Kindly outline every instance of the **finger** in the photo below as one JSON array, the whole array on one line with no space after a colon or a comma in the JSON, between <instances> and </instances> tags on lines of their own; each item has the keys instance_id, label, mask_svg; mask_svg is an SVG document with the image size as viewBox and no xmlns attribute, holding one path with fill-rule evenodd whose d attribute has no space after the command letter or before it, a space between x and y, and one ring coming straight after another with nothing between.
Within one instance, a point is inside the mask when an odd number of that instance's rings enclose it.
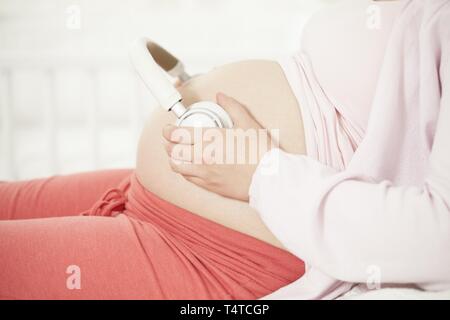
<instances>
[{"instance_id":1,"label":"finger","mask_svg":"<svg viewBox=\"0 0 450 320\"><path fill-rule=\"evenodd\" d=\"M242 104L236 100L224 94L219 92L216 96L217 103L228 112L231 116L235 115L238 111L241 115L243 112L247 113L247 108Z\"/></svg>"},{"instance_id":2,"label":"finger","mask_svg":"<svg viewBox=\"0 0 450 320\"><path fill-rule=\"evenodd\" d=\"M175 143L188 144L193 144L194 142L195 137L194 130L196 128L188 127L178 127L171 124L167 124L169 125L164 126L162 132L163 137L168 141Z\"/></svg>"},{"instance_id":3,"label":"finger","mask_svg":"<svg viewBox=\"0 0 450 320\"><path fill-rule=\"evenodd\" d=\"M169 161L170 166L173 171L180 174L184 176L188 176L202 178L205 176L205 166L203 165L198 165L188 162L181 161L170 158Z\"/></svg>"},{"instance_id":4,"label":"finger","mask_svg":"<svg viewBox=\"0 0 450 320\"><path fill-rule=\"evenodd\" d=\"M178 160L192 162L194 158L195 147L194 146L196 145L190 145L173 143L169 141L164 141L163 144L168 156L175 160Z\"/></svg>"},{"instance_id":5,"label":"finger","mask_svg":"<svg viewBox=\"0 0 450 320\"><path fill-rule=\"evenodd\" d=\"M253 115L251 113L246 106L235 99L222 93L217 93L216 98L217 102L230 116L234 122L238 122L243 121L243 116L251 119L257 122ZM236 123L237 127L240 123Z\"/></svg>"},{"instance_id":6,"label":"finger","mask_svg":"<svg viewBox=\"0 0 450 320\"><path fill-rule=\"evenodd\" d=\"M185 179L190 182L194 184L199 186L200 187L205 188L207 185L207 183L202 179L198 177L192 176L184 176Z\"/></svg>"},{"instance_id":7,"label":"finger","mask_svg":"<svg viewBox=\"0 0 450 320\"><path fill-rule=\"evenodd\" d=\"M223 145L222 140L218 141L213 139L209 140L205 140L202 144L196 144L190 145L173 143L169 141L164 140L162 143L165 150L169 157L173 159L182 161L191 162L198 164L206 164L223 163L225 155L226 150L224 150L225 146Z\"/></svg>"}]
</instances>

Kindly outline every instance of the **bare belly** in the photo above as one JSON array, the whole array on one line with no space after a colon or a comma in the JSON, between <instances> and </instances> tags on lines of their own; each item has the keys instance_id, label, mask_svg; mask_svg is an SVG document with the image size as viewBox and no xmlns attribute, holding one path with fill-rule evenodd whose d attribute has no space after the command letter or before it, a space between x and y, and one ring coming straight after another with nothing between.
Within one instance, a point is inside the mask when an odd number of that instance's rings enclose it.
<instances>
[{"instance_id":1,"label":"bare belly","mask_svg":"<svg viewBox=\"0 0 450 320\"><path fill-rule=\"evenodd\" d=\"M276 62L268 61L245 61L227 65L217 68L206 74L193 79L180 88L186 105L202 100L215 101L215 95L219 91L229 95L246 105L255 118L267 129L280 129L280 145L286 152L301 154L305 154L304 132L300 111L295 98L280 67ZM200 188L171 171L166 153L163 147L161 134L164 124L175 122L175 117L170 113L157 109L149 118L142 133L139 144L136 170L137 176L144 187L163 199L189 211L227 227L246 234L281 248L283 246L266 227L255 210L249 207L248 203L226 198Z\"/></svg>"}]
</instances>

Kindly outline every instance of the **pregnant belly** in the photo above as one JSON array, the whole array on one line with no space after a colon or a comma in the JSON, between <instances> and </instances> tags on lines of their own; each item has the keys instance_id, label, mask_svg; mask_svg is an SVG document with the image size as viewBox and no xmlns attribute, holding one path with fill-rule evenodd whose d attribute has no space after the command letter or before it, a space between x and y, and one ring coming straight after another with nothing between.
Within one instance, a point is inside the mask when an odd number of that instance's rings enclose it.
<instances>
[{"instance_id":1,"label":"pregnant belly","mask_svg":"<svg viewBox=\"0 0 450 320\"><path fill-rule=\"evenodd\" d=\"M298 105L282 72L277 63L266 61L248 61L228 65L215 69L209 73L194 79L180 89L186 104L201 100L214 100L215 94L220 91L234 97L244 103L263 126L270 129L280 128L280 146L288 152L297 153L304 153L304 147L303 128ZM142 133L139 144L136 170L137 176L143 186L163 199L191 212L230 228L254 237L278 247L283 247L280 243L264 224L255 210L249 207L248 203L226 198L205 190L187 181L170 169L167 156L163 146L161 133L164 125L175 121L175 116L161 109L156 109L149 118Z\"/></svg>"}]
</instances>

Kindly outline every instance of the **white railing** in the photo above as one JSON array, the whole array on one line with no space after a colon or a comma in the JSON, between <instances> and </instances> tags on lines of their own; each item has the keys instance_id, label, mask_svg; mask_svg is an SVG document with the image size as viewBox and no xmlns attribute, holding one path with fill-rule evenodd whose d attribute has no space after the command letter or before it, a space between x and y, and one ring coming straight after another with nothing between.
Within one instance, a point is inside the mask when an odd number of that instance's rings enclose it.
<instances>
[{"instance_id":1,"label":"white railing","mask_svg":"<svg viewBox=\"0 0 450 320\"><path fill-rule=\"evenodd\" d=\"M150 111L145 108L152 104L143 102L151 99L134 73L126 58L107 58L101 57L93 58L58 56L6 56L2 55L0 61L0 180L14 180L81 170L133 165L135 153L128 145L135 145L146 114ZM68 70L75 71L82 80L82 105L74 121L61 116L66 112L64 100L59 91L65 86L60 82L70 80L70 75L63 73ZM79 145L81 151L79 156L83 165L65 165L66 161L61 158L62 149L66 150ZM112 140L123 132L128 138L119 143L107 143L100 137L105 130L111 132ZM106 89L102 84L107 77L101 74L112 72L121 79L115 86ZM61 141L67 128L73 126L78 126L82 137ZM115 103L115 99L108 99L107 109L102 101L103 97L113 96L119 90L126 91L126 103L117 98L117 105L110 105ZM36 94L35 103L27 107L17 105L20 97ZM24 72L33 75L37 82L17 82L16 75ZM44 145L43 150L33 154L25 152L37 145ZM100 155L102 150L107 154L113 148L117 158ZM115 111L115 117L109 116L108 107ZM24 132L28 132L25 138L22 137ZM37 167L36 163L46 163Z\"/></svg>"}]
</instances>

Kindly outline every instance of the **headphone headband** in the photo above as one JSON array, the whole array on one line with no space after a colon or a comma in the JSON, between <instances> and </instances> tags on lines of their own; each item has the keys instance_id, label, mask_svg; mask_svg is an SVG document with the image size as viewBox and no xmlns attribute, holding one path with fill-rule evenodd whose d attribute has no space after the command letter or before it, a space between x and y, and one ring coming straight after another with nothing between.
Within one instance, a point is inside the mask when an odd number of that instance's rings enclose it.
<instances>
[{"instance_id":1,"label":"headphone headband","mask_svg":"<svg viewBox=\"0 0 450 320\"><path fill-rule=\"evenodd\" d=\"M160 60L164 52L166 52L163 48L146 38L140 38L133 44L130 50L130 58L133 65L143 81L161 106L168 111L174 109L178 116L185 112L185 108L181 104L182 98L179 92L169 80L160 65L156 63L155 58L156 56ZM176 67L175 61L179 61L175 57L169 54L164 62L163 66L168 67L172 66ZM155 52L155 57L152 55L152 51Z\"/></svg>"}]
</instances>

